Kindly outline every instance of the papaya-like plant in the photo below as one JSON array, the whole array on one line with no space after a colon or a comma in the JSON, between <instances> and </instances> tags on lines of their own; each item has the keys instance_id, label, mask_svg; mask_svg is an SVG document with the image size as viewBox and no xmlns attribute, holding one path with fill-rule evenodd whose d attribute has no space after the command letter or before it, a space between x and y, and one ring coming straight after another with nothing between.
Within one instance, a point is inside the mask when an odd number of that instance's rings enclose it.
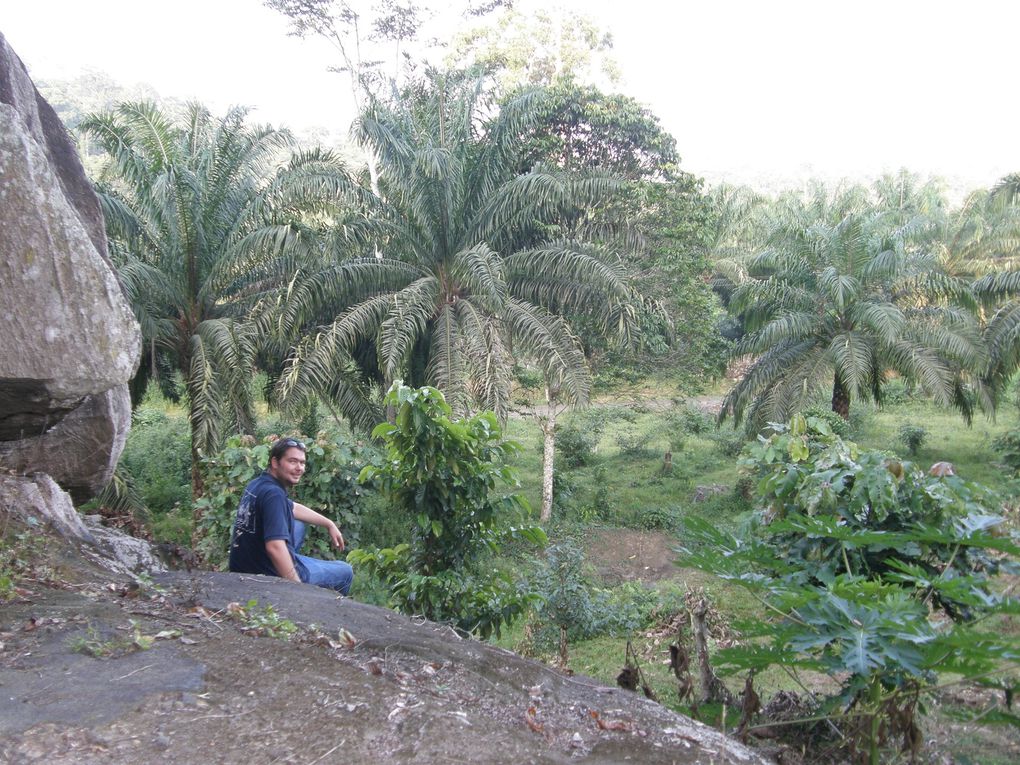
<instances>
[{"instance_id":1,"label":"papaya-like plant","mask_svg":"<svg viewBox=\"0 0 1020 765\"><path fill-rule=\"evenodd\" d=\"M992 493L943 469L930 474L888 453L866 450L833 434L825 420L797 415L786 425L772 423L773 435L759 438L742 465L758 478L756 519L747 533L737 538L697 519L686 522L689 544L683 549L684 565L694 565L745 585L758 595L771 618L743 624L745 643L719 653L720 664L732 671L762 670L774 664L826 673L840 680L842 688L823 703L822 714L843 725L845 738L868 762L877 763L885 746L895 739L915 754L922 741L915 717L922 695L937 689L941 678L950 675L953 682L1004 677L1020 669L1020 642L991 626L996 615L1020 612L1020 602L1000 593L993 582L996 574L1019 571L1020 544L1006 529ZM1020 724L1020 718L997 712L996 717Z\"/></svg>"}]
</instances>

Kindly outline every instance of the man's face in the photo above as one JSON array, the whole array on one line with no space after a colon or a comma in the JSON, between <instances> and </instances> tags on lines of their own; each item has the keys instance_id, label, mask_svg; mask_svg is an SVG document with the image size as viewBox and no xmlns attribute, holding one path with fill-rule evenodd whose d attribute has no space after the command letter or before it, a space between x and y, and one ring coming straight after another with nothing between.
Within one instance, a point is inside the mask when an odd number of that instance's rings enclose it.
<instances>
[{"instance_id":1,"label":"man's face","mask_svg":"<svg viewBox=\"0 0 1020 765\"><path fill-rule=\"evenodd\" d=\"M292 447L287 449L281 457L272 459L269 473L287 487L293 487L298 483L305 470L306 460L305 453L297 447Z\"/></svg>"}]
</instances>

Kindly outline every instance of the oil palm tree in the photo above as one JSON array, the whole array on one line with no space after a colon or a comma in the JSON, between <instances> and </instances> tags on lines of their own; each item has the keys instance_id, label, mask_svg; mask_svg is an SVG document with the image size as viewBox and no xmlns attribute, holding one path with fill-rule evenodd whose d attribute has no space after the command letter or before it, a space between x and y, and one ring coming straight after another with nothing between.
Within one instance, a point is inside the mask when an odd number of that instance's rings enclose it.
<instances>
[{"instance_id":1,"label":"oil palm tree","mask_svg":"<svg viewBox=\"0 0 1020 765\"><path fill-rule=\"evenodd\" d=\"M989 350L989 364L982 377L994 406L1020 367L1020 269L1016 266L1020 260L1020 173L1013 173L1002 179L987 196L985 203L986 235L981 240L978 248L984 273L973 284L982 305L984 338Z\"/></svg>"},{"instance_id":2,"label":"oil palm tree","mask_svg":"<svg viewBox=\"0 0 1020 765\"><path fill-rule=\"evenodd\" d=\"M919 384L941 402L956 404L968 418L973 408L964 388L965 371L979 369L983 362L977 330L970 313L953 307L941 294L919 302L918 293L945 282L929 277L935 263L910 247L909 233L920 224L870 206L860 188L827 198L816 192L804 205L788 199L785 214L777 214L767 247L749 262L747 276L736 288L729 308L743 317L748 334L738 343L735 354L756 356L750 370L726 397L721 417L747 418L750 427L785 419L824 386L831 390L831 409L847 419L852 400L880 400L886 374L891 370Z\"/></svg>"},{"instance_id":3,"label":"oil palm tree","mask_svg":"<svg viewBox=\"0 0 1020 765\"><path fill-rule=\"evenodd\" d=\"M612 176L598 172L572 173L554 167L536 167L522 174L516 170L528 129L541 116L539 93L522 94L496 109L488 99L484 81L460 75L434 75L388 104L377 101L360 117L356 134L378 160L380 195L364 194L377 234L361 257L345 258L341 247L335 264L295 285L293 306L309 315L332 311L331 319L297 347L282 384L288 399L317 394L356 360L374 371L384 386L399 378L413 385L429 384L441 389L457 412L483 407L506 417L514 359L529 358L560 386L563 398L586 401L591 384L583 350L564 316L577 312L596 317L604 331L627 335L634 326L625 269L614 253L584 242L582 236L595 211L619 186Z\"/></svg>"},{"instance_id":4,"label":"oil palm tree","mask_svg":"<svg viewBox=\"0 0 1020 765\"><path fill-rule=\"evenodd\" d=\"M98 184L113 257L150 349L150 363L139 372L143 376L155 369L158 356L183 375L191 424L192 482L196 497L201 491L200 455L216 447L224 430L251 433L253 422L250 388L255 356L269 323L267 312L295 272L317 257L316 230L303 221L341 199L350 182L337 158L325 152L291 153L292 139L287 131L246 125L246 110L234 108L217 120L202 106L192 103L179 123L151 103L122 103L113 112L88 116L79 128L105 151L109 159Z\"/></svg>"}]
</instances>

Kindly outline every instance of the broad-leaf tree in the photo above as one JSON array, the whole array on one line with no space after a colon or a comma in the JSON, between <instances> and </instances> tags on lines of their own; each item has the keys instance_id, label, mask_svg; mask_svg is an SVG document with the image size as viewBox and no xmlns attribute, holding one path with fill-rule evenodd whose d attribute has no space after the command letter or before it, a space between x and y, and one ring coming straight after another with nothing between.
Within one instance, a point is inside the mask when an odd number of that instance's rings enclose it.
<instances>
[{"instance_id":1,"label":"broad-leaf tree","mask_svg":"<svg viewBox=\"0 0 1020 765\"><path fill-rule=\"evenodd\" d=\"M380 466L370 465L363 469L358 480L373 483L390 500L414 518L411 541L392 548L352 550L347 559L388 582L393 603L406 612L453 623L460 629L485 637L509 624L536 599L508 575L481 564L488 554L498 553L503 542L516 539L544 545L546 538L542 530L520 519L529 507L520 494L500 492L503 487L517 488L517 478L506 462L520 446L503 438L501 429L491 411L457 420L440 392L433 388L412 389L396 382L384 400L395 415L393 424L383 422L372 433L384 441L387 456Z\"/></svg>"},{"instance_id":2,"label":"broad-leaf tree","mask_svg":"<svg viewBox=\"0 0 1020 765\"><path fill-rule=\"evenodd\" d=\"M302 222L303 216L323 209L349 184L340 162L328 153L313 152L290 155L291 137L287 131L246 125L244 109L234 109L217 119L201 105L190 105L180 122L150 103L122 103L114 112L86 117L80 129L110 156L98 186L110 240L111 253L139 321L152 359L140 369L142 378L156 370L158 357L183 376L191 426L193 492L201 493L200 454L217 447L224 432L252 432L253 420L250 387L254 360L262 334L252 312L269 306L304 262L316 255L315 230Z\"/></svg>"},{"instance_id":3,"label":"broad-leaf tree","mask_svg":"<svg viewBox=\"0 0 1020 765\"><path fill-rule=\"evenodd\" d=\"M512 2L489 2L486 7L504 6L502 11L458 33L451 42L445 63L452 67L482 67L494 73L501 90L508 92L524 87L545 86L562 79L588 83L599 81L615 84L619 79L618 67L612 56L612 37L585 15L555 8L526 13L514 7Z\"/></svg>"}]
</instances>

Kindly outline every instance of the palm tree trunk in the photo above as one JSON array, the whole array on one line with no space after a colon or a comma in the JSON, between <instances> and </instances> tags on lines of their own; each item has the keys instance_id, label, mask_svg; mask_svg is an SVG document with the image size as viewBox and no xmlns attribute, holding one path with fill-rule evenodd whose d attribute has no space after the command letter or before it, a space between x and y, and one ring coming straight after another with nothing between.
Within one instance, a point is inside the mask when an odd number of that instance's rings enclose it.
<instances>
[{"instance_id":1,"label":"palm tree trunk","mask_svg":"<svg viewBox=\"0 0 1020 765\"><path fill-rule=\"evenodd\" d=\"M542 421L542 426L544 437L543 464L543 478L542 501L540 520L544 523L551 519L553 496L554 462L555 448L555 414L551 412L549 417Z\"/></svg>"},{"instance_id":2,"label":"palm tree trunk","mask_svg":"<svg viewBox=\"0 0 1020 765\"><path fill-rule=\"evenodd\" d=\"M556 412L553 404L551 390L546 386L547 414L541 421L544 438L543 461L543 476L542 503L540 517L540 521L544 523L550 521L552 512L555 446Z\"/></svg>"},{"instance_id":3,"label":"palm tree trunk","mask_svg":"<svg viewBox=\"0 0 1020 765\"><path fill-rule=\"evenodd\" d=\"M845 420L849 421L849 413L850 401L849 392L838 374L834 377L831 405L832 411L838 414Z\"/></svg>"},{"instance_id":4,"label":"palm tree trunk","mask_svg":"<svg viewBox=\"0 0 1020 765\"><path fill-rule=\"evenodd\" d=\"M199 499L204 492L204 480L202 475L200 461L201 457L198 445L197 425L192 417L191 422L191 479L193 500ZM202 516L199 504L194 500L193 505L193 519L191 535L191 543L193 548L197 548L198 543L201 538L200 529L200 523Z\"/></svg>"}]
</instances>

